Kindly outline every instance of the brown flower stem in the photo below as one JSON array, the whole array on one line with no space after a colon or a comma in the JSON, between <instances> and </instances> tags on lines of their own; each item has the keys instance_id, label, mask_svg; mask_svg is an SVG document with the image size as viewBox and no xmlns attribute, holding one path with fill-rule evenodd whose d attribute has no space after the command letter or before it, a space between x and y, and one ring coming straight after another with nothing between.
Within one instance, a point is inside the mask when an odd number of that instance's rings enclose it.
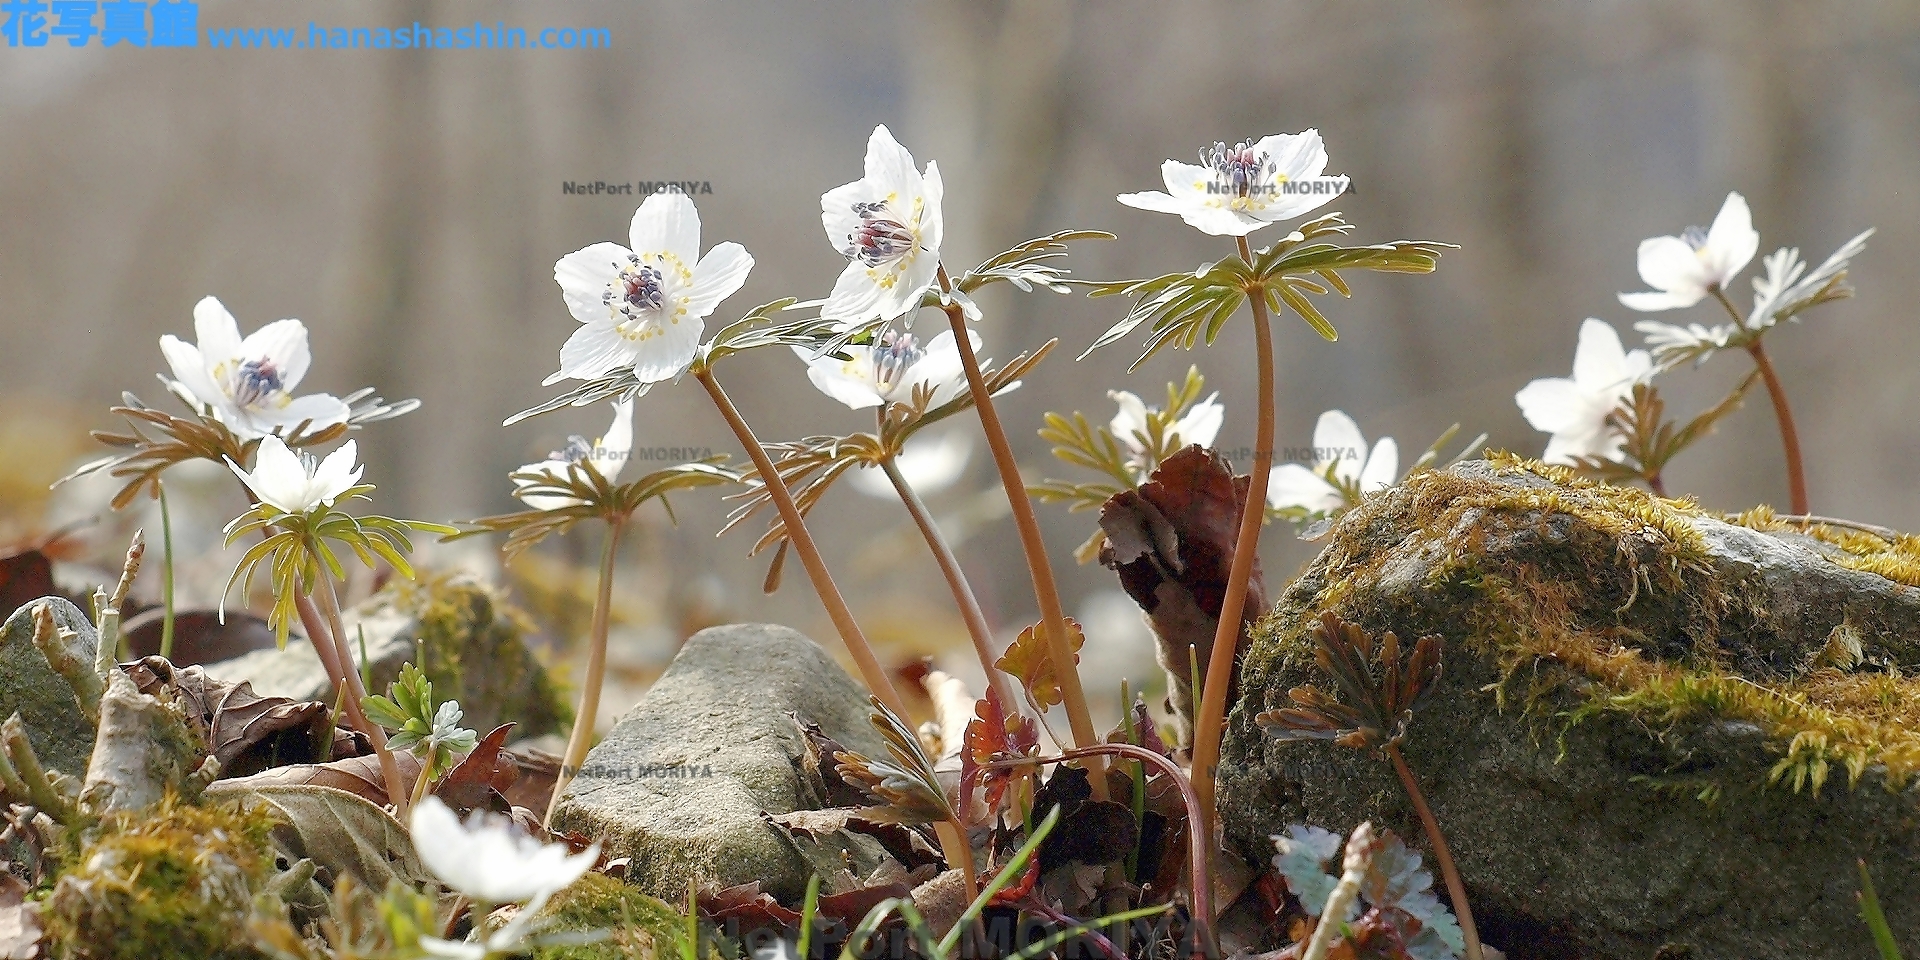
<instances>
[{"instance_id":1,"label":"brown flower stem","mask_svg":"<svg viewBox=\"0 0 1920 960\"><path fill-rule=\"evenodd\" d=\"M989 684L997 694L1004 708L1018 717L1022 712L1019 699L1008 683L1007 675L996 667L991 630L980 607L975 594L957 559L924 503L903 477L893 457L887 457L881 466L927 543L947 583L964 622Z\"/></svg>"},{"instance_id":2,"label":"brown flower stem","mask_svg":"<svg viewBox=\"0 0 1920 960\"><path fill-rule=\"evenodd\" d=\"M752 460L780 516L789 542L805 567L814 588L871 692L899 717L906 718L909 714L886 672L879 662L832 577L786 485L772 460L714 376L710 367L696 365L694 372Z\"/></svg>"},{"instance_id":3,"label":"brown flower stem","mask_svg":"<svg viewBox=\"0 0 1920 960\"><path fill-rule=\"evenodd\" d=\"M1652 493L1663 498L1667 497L1662 475L1657 471L1646 476L1645 479Z\"/></svg>"},{"instance_id":4,"label":"brown flower stem","mask_svg":"<svg viewBox=\"0 0 1920 960\"><path fill-rule=\"evenodd\" d=\"M1176 763L1155 751L1136 745L1121 743L1108 743L1065 751L1055 757L994 762L984 765L991 768L1004 768L1057 762L1098 755L1120 756L1151 765L1170 778L1178 789L1188 812L1190 891L1192 912L1199 934L1194 940L1196 957L1219 955L1211 947L1211 929L1213 924L1212 899L1213 888L1209 854L1210 844L1203 843L1203 826L1197 812L1201 809L1194 783Z\"/></svg>"},{"instance_id":5,"label":"brown flower stem","mask_svg":"<svg viewBox=\"0 0 1920 960\"><path fill-rule=\"evenodd\" d=\"M1272 336L1263 289L1249 290L1248 302L1253 312L1258 383L1256 434L1251 471L1228 580L1205 675L1200 710L1194 727L1193 778L1208 836L1212 838L1215 816L1216 776L1226 711L1249 583L1257 556L1273 454L1275 427L1275 378ZM1250 265L1253 256L1243 236L1238 240L1240 257Z\"/></svg>"},{"instance_id":6,"label":"brown flower stem","mask_svg":"<svg viewBox=\"0 0 1920 960\"><path fill-rule=\"evenodd\" d=\"M612 591L618 545L625 521L625 517L613 517L608 520L599 573L596 597L590 627L588 661L571 732L543 821L550 824L559 800L570 780L576 776L584 761L596 722L604 678Z\"/></svg>"},{"instance_id":7,"label":"brown flower stem","mask_svg":"<svg viewBox=\"0 0 1920 960\"><path fill-rule=\"evenodd\" d=\"M1068 638L1069 632L1055 577L1046 552L1044 540L1016 460L968 336L964 311L956 302L945 307L971 393L1018 529L1041 617L1039 628L1058 678L1075 746L1084 748L1099 743ZM1096 761L1089 766L1090 779L1096 800L1106 800L1107 794L1103 765ZM949 277L942 266L937 276L942 290L950 293L953 288Z\"/></svg>"},{"instance_id":8,"label":"brown flower stem","mask_svg":"<svg viewBox=\"0 0 1920 960\"><path fill-rule=\"evenodd\" d=\"M296 610L306 633L330 681L334 686L335 700L339 697L342 673L340 663L330 639L330 632L310 597L302 596L296 598ZM349 710L349 722L363 732L356 710Z\"/></svg>"},{"instance_id":9,"label":"brown flower stem","mask_svg":"<svg viewBox=\"0 0 1920 960\"><path fill-rule=\"evenodd\" d=\"M1768 390L1780 429L1784 450L1792 513L1804 515L1810 512L1801 449L1796 426L1787 396L1760 337L1756 336L1745 348L1759 371ZM1713 293L1738 326L1744 328L1745 321L1723 291L1715 287Z\"/></svg>"},{"instance_id":10,"label":"brown flower stem","mask_svg":"<svg viewBox=\"0 0 1920 960\"><path fill-rule=\"evenodd\" d=\"M1464 886L1439 826L1397 744L1388 744L1386 752L1421 821L1433 850L1436 863L1441 873L1465 940L1465 960L1483 960L1483 953Z\"/></svg>"},{"instance_id":11,"label":"brown flower stem","mask_svg":"<svg viewBox=\"0 0 1920 960\"><path fill-rule=\"evenodd\" d=\"M933 826L944 857L947 861L949 868L961 871L964 880L967 902L971 902L978 897L979 892L972 849L963 827L955 821L936 821Z\"/></svg>"},{"instance_id":12,"label":"brown flower stem","mask_svg":"<svg viewBox=\"0 0 1920 960\"><path fill-rule=\"evenodd\" d=\"M313 591L319 598L319 607L331 629L339 673L336 682L343 684L346 691L345 706L351 720L369 737L379 762L390 803L395 807L396 816L404 823L409 809L407 790L401 785L401 774L389 748L384 730L366 718L361 705L367 695L347 643L336 592L331 578L322 569L318 588Z\"/></svg>"}]
</instances>

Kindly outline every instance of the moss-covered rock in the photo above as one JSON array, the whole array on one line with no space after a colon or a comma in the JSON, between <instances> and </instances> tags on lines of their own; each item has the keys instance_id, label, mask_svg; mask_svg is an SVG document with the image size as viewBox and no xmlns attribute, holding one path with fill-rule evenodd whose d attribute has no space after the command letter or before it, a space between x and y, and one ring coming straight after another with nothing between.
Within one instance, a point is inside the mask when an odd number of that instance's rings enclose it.
<instances>
[{"instance_id":1,"label":"moss-covered rock","mask_svg":"<svg viewBox=\"0 0 1920 960\"><path fill-rule=\"evenodd\" d=\"M621 881L592 871L550 899L532 926L539 936L562 934L604 934L604 939L581 945L552 946L537 950L531 955L537 960L644 960L678 956L675 946L677 938L684 938L685 917L673 907Z\"/></svg>"},{"instance_id":2,"label":"moss-covered rock","mask_svg":"<svg viewBox=\"0 0 1920 960\"><path fill-rule=\"evenodd\" d=\"M440 696L458 699L465 713L464 724L485 733L501 722L514 721L516 739L563 730L570 715L552 681L525 643L533 631L527 619L482 582L463 575L428 576L418 582L400 580L345 613L345 629L356 641L363 634L373 690L382 690L397 677L402 664L418 659ZM208 675L234 682L248 680L259 695L331 702L329 683L309 643L295 642L280 650L261 651L206 667Z\"/></svg>"},{"instance_id":3,"label":"moss-covered rock","mask_svg":"<svg viewBox=\"0 0 1920 960\"><path fill-rule=\"evenodd\" d=\"M1870 866L1897 936L1920 945L1920 596L1920 539L1825 527L1789 531L1763 510L1724 520L1683 503L1577 480L1564 470L1506 458L1419 475L1359 506L1335 524L1324 552L1286 592L1249 651L1221 765L1223 817L1232 841L1253 858L1271 857L1270 835L1303 821L1343 830L1366 818L1419 837L1416 816L1384 762L1327 742L1270 740L1252 722L1260 711L1286 705L1291 687L1328 683L1313 661L1309 628L1322 610L1407 640L1438 633L1446 645L1440 686L1414 720L1406 750L1454 850L1485 939L1516 957L1648 958L1667 945L1699 957L1862 957L1874 951L1854 898L1860 858Z\"/></svg>"},{"instance_id":4,"label":"moss-covered rock","mask_svg":"<svg viewBox=\"0 0 1920 960\"><path fill-rule=\"evenodd\" d=\"M275 869L268 837L274 821L267 815L219 806L193 806L169 800L146 811L116 814L97 825L70 865L62 871L43 913L57 957L69 960L249 960L263 956L251 946L249 928L257 894Z\"/></svg>"}]
</instances>

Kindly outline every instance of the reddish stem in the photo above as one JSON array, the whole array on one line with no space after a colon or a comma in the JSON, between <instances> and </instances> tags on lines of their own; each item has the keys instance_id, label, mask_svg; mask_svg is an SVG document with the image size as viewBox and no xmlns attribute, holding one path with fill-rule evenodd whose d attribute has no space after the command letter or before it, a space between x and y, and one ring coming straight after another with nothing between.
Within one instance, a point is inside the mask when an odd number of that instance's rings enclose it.
<instances>
[{"instance_id":1,"label":"reddish stem","mask_svg":"<svg viewBox=\"0 0 1920 960\"><path fill-rule=\"evenodd\" d=\"M1483 953L1470 907L1463 884L1440 828L1419 787L1396 744L1390 744L1385 750L1422 823L1424 830L1433 849L1436 863L1442 875L1465 939L1466 960L1483 960Z\"/></svg>"}]
</instances>

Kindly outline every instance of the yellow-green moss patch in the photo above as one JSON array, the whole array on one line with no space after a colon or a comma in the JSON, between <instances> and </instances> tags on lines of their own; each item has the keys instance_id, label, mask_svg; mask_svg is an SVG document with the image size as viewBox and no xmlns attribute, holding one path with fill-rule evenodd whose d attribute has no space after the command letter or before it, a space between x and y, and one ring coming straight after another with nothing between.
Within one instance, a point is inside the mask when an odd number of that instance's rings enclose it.
<instances>
[{"instance_id":1,"label":"yellow-green moss patch","mask_svg":"<svg viewBox=\"0 0 1920 960\"><path fill-rule=\"evenodd\" d=\"M113 816L97 825L56 883L44 914L57 956L71 960L251 960L262 955L248 945L248 924L257 894L274 867L268 836L274 821L264 814L215 805L192 806L169 799L156 808Z\"/></svg>"}]
</instances>

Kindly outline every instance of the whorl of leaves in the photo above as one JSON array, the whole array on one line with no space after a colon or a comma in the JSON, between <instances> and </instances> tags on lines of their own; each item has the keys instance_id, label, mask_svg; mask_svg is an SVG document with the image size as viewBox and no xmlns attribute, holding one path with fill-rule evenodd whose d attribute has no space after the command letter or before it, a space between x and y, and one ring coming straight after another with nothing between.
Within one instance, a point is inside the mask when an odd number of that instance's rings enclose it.
<instances>
[{"instance_id":1,"label":"whorl of leaves","mask_svg":"<svg viewBox=\"0 0 1920 960\"><path fill-rule=\"evenodd\" d=\"M504 561L510 563L551 534L563 533L582 520L595 518L624 519L649 500L658 498L672 517L668 495L673 492L743 482L742 472L727 466L728 457L719 455L654 471L629 483L614 485L591 462L571 463L564 476L548 472L522 472L513 474L511 479L531 481L527 486L516 489L515 496L566 497L573 503L547 509L530 508L469 521L465 528L445 538L456 539L488 533L509 533L502 550Z\"/></svg>"},{"instance_id":2,"label":"whorl of leaves","mask_svg":"<svg viewBox=\"0 0 1920 960\"><path fill-rule=\"evenodd\" d=\"M56 482L55 486L105 469L113 477L128 480L110 501L116 511L128 505L141 491L156 497L161 473L180 463L201 458L222 465L228 460L245 466L259 440L242 440L209 413L196 412L185 418L148 406L130 392L122 392L123 403L109 409L129 424L126 433L97 429L90 434L104 445L128 451L89 461ZM291 449L320 445L339 439L351 428L350 423L340 423L312 431L310 420L281 436Z\"/></svg>"},{"instance_id":3,"label":"whorl of leaves","mask_svg":"<svg viewBox=\"0 0 1920 960\"><path fill-rule=\"evenodd\" d=\"M834 754L836 772L878 806L860 809L859 816L880 823L919 824L956 820L956 816L934 773L934 767L913 731L876 697L872 697L870 721L886 743L890 758L870 758L845 750Z\"/></svg>"},{"instance_id":4,"label":"whorl of leaves","mask_svg":"<svg viewBox=\"0 0 1920 960\"><path fill-rule=\"evenodd\" d=\"M1288 693L1294 707L1271 710L1256 716L1256 723L1277 739L1325 739L1353 748L1384 750L1404 740L1415 708L1437 683L1442 671L1442 641L1437 635L1421 638L1403 660L1398 637L1390 631L1382 634L1377 645L1371 633L1327 611L1313 630L1316 662L1335 682L1333 695L1313 687L1296 687Z\"/></svg>"},{"instance_id":5,"label":"whorl of leaves","mask_svg":"<svg viewBox=\"0 0 1920 960\"><path fill-rule=\"evenodd\" d=\"M1719 420L1739 407L1748 391L1762 376L1757 367L1725 398L1683 425L1665 418L1665 403L1651 383L1635 384L1630 394L1607 417L1606 426L1624 441L1619 460L1589 455L1574 458L1575 470L1604 482L1623 483L1639 480L1655 483L1670 461L1696 441L1711 433Z\"/></svg>"},{"instance_id":6,"label":"whorl of leaves","mask_svg":"<svg viewBox=\"0 0 1920 960\"><path fill-rule=\"evenodd\" d=\"M764 445L784 486L789 490L802 517L807 516L836 481L852 469L877 465L900 454L909 439L926 427L973 407L972 392L964 391L942 405L930 408L933 390L925 384L916 386L908 402L886 404L880 412L876 432L842 436L824 435ZM989 396L998 396L1017 388L1023 378L1058 344L1052 339L1030 353L1022 353L1002 367L985 367L981 372ZM725 534L772 504L771 497L757 471L742 477L748 489L729 498L739 501L719 533ZM771 547L777 548L766 581L768 593L778 586L788 540L785 522L775 511L766 530L748 552L752 557Z\"/></svg>"},{"instance_id":7,"label":"whorl of leaves","mask_svg":"<svg viewBox=\"0 0 1920 960\"><path fill-rule=\"evenodd\" d=\"M1355 229L1334 212L1307 223L1269 247L1256 251L1251 264L1233 256L1189 271L1140 280L1095 284L1090 296L1121 295L1137 301L1127 315L1095 340L1086 353L1119 341L1150 320L1152 333L1133 369L1169 345L1191 350L1200 341L1212 345L1227 321L1253 291L1261 291L1267 307L1277 315L1284 306L1299 315L1327 341L1337 340L1337 331L1308 298L1336 291L1346 298L1352 293L1339 271L1350 270L1416 274L1433 272L1441 252L1454 246L1437 242L1404 240L1368 246L1344 246L1320 238L1342 236Z\"/></svg>"}]
</instances>

